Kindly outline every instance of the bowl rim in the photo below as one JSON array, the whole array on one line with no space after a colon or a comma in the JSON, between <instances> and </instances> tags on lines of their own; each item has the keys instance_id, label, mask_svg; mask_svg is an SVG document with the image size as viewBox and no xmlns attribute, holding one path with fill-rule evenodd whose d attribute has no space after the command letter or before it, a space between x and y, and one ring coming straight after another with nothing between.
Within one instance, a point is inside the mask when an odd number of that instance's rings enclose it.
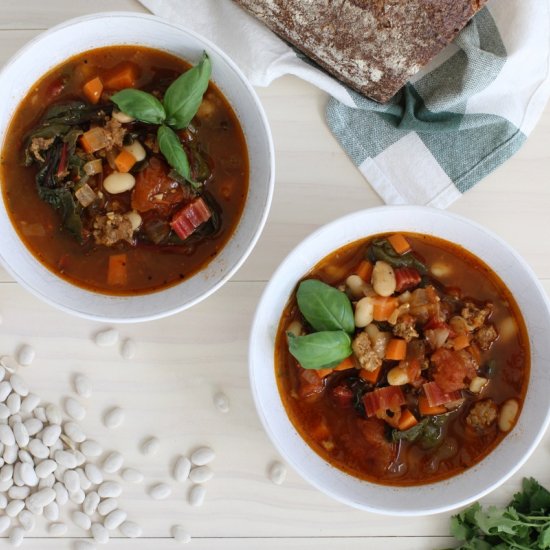
<instances>
[{"instance_id":1,"label":"bowl rim","mask_svg":"<svg viewBox=\"0 0 550 550\"><path fill-rule=\"evenodd\" d=\"M550 423L550 405L548 406L543 420L516 463L498 479L468 497L444 504L436 504L418 509L405 508L395 509L381 503L373 504L348 497L345 493L331 491L309 470L299 463L298 455L308 454L310 458L315 456L332 471L353 483L359 482L372 487L384 487L390 491L398 491L403 497L412 490L442 486L459 478L461 474L477 467L495 452L496 448L473 466L456 475L438 482L411 486L395 486L378 484L360 479L333 466L317 454L300 435L288 417L277 386L276 392L285 416L284 421L303 443L302 449L290 452L268 421L257 382L257 370L261 367L258 360L258 336L267 330L266 323L267 317L261 309L278 284L279 279L288 275L287 271L298 256L313 240L339 229L346 224L352 224L366 216L379 213L401 214L407 211L420 216L438 216L471 226L475 229L484 233L503 247L519 262L540 296L546 318L550 320L550 301L541 283L530 266L514 248L498 235L477 222L457 214L431 207L412 205L385 205L360 210L345 215L319 227L299 242L285 257L270 278L258 301L250 330L248 352L249 382L256 410L264 429L280 455L294 468L299 475L321 492L342 503L355 508L378 514L405 517L415 517L447 512L470 504L491 492L503 484L523 466L541 441ZM338 238L339 244L331 247L332 252L362 237L347 239L345 235ZM530 355L530 378L533 365L533 343L529 335ZM277 331L281 312L291 294L287 294L285 301L277 311ZM316 259L309 270L328 253L315 253ZM275 385L274 364L272 355L268 360ZM293 287L307 271L297 275ZM431 234L444 239L451 240L440 235L434 230ZM270 342L270 351L274 354L274 342ZM501 278L501 274L486 262L493 271ZM527 387L526 400L531 386L530 382ZM417 232L430 234L426 230ZM527 319L522 310L525 324ZM262 354L263 364L267 362ZM513 436L513 430L507 437ZM504 443L505 439L497 447Z\"/></svg>"},{"instance_id":2,"label":"bowl rim","mask_svg":"<svg viewBox=\"0 0 550 550\"><path fill-rule=\"evenodd\" d=\"M0 69L0 81L11 66L18 62L28 51L45 38L61 30L91 21L120 17L131 18L142 21L153 21L170 27L190 36L202 46L220 56L241 82L246 89L259 117L267 144L268 168L267 195L262 205L263 211L259 222L250 238L248 245L242 248L239 258L213 286L191 300L156 313L135 315L129 318L109 316L91 313L62 304L54 300L47 294L29 283L13 269L0 250L0 263L12 278L38 298L63 311L80 317L96 321L114 323L135 323L160 319L184 311L204 300L218 290L240 269L255 247L265 227L273 199L275 180L275 153L272 132L266 113L257 93L241 69L224 51L208 38L184 26L152 14L128 11L103 11L66 20L40 33L28 41L10 57ZM84 288L58 277L65 284L93 296L107 297L121 301L121 306L127 300L141 296L109 295ZM244 210L233 232L222 248L233 238L244 213ZM34 260L41 263L20 239L21 245L33 256ZM197 276L208 267L209 263L190 277ZM143 295L154 295L168 289L161 289ZM143 46L159 49L144 42ZM122 44L115 41L113 45ZM3 137L0 146L5 141Z\"/></svg>"}]
</instances>

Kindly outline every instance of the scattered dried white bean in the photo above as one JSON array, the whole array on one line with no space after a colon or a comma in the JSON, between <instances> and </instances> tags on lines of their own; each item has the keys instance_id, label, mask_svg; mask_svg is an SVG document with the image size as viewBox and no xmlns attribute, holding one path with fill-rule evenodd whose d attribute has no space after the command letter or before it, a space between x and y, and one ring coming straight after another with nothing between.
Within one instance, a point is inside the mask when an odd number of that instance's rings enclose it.
<instances>
[{"instance_id":1,"label":"scattered dried white bean","mask_svg":"<svg viewBox=\"0 0 550 550\"><path fill-rule=\"evenodd\" d=\"M105 414L104 419L104 425L108 428L112 429L118 427L123 423L124 419L124 413L122 409L118 407L113 407Z\"/></svg>"},{"instance_id":2,"label":"scattered dried white bean","mask_svg":"<svg viewBox=\"0 0 550 550\"><path fill-rule=\"evenodd\" d=\"M0 533L2 533L8 529L10 527L11 523L11 519L6 515L2 515L1 517L0 515Z\"/></svg>"},{"instance_id":3,"label":"scattered dried white bean","mask_svg":"<svg viewBox=\"0 0 550 550\"><path fill-rule=\"evenodd\" d=\"M66 533L68 529L66 524L61 522L56 522L58 523L53 523L48 526L48 533L52 535L57 537L62 536Z\"/></svg>"},{"instance_id":4,"label":"scattered dried white bean","mask_svg":"<svg viewBox=\"0 0 550 550\"><path fill-rule=\"evenodd\" d=\"M44 459L49 457L49 450L40 439L34 438L28 444L28 451L35 457L40 459Z\"/></svg>"},{"instance_id":5,"label":"scattered dried white bean","mask_svg":"<svg viewBox=\"0 0 550 550\"><path fill-rule=\"evenodd\" d=\"M129 538L139 538L142 534L142 529L139 525L134 522L126 521L120 525L119 529L123 535Z\"/></svg>"},{"instance_id":6,"label":"scattered dried white bean","mask_svg":"<svg viewBox=\"0 0 550 550\"><path fill-rule=\"evenodd\" d=\"M191 537L189 533L180 525L172 526L171 532L172 536L177 542L185 544L189 543L191 541Z\"/></svg>"},{"instance_id":7,"label":"scattered dried white bean","mask_svg":"<svg viewBox=\"0 0 550 550\"><path fill-rule=\"evenodd\" d=\"M119 452L115 451L107 456L103 463L103 470L107 473L112 474L118 472L122 466L124 461L123 456Z\"/></svg>"},{"instance_id":8,"label":"scattered dried white bean","mask_svg":"<svg viewBox=\"0 0 550 550\"><path fill-rule=\"evenodd\" d=\"M106 516L114 510L118 508L118 501L114 498L108 498L101 501L97 508L98 513L102 516Z\"/></svg>"},{"instance_id":9,"label":"scattered dried white bean","mask_svg":"<svg viewBox=\"0 0 550 550\"><path fill-rule=\"evenodd\" d=\"M287 472L285 465L280 462L274 461L270 467L268 472L269 478L274 484L280 485L284 482L286 478Z\"/></svg>"},{"instance_id":10,"label":"scattered dried white bean","mask_svg":"<svg viewBox=\"0 0 550 550\"><path fill-rule=\"evenodd\" d=\"M57 405L53 404L48 404L45 410L47 420L51 424L62 424L62 411Z\"/></svg>"},{"instance_id":11,"label":"scattered dried white bean","mask_svg":"<svg viewBox=\"0 0 550 550\"><path fill-rule=\"evenodd\" d=\"M160 442L158 438L153 436L144 440L141 446L141 452L146 455L155 455L158 451L160 446Z\"/></svg>"},{"instance_id":12,"label":"scattered dried white bean","mask_svg":"<svg viewBox=\"0 0 550 550\"><path fill-rule=\"evenodd\" d=\"M29 436L33 436L40 432L43 428L43 423L37 418L28 418L30 419L26 419L23 423L29 434Z\"/></svg>"},{"instance_id":13,"label":"scattered dried white bean","mask_svg":"<svg viewBox=\"0 0 550 550\"><path fill-rule=\"evenodd\" d=\"M56 491L52 488L45 488L36 492L29 496L26 503L39 508L42 508L51 502L56 498Z\"/></svg>"},{"instance_id":14,"label":"scattered dried white bean","mask_svg":"<svg viewBox=\"0 0 550 550\"><path fill-rule=\"evenodd\" d=\"M15 438L12 430L10 426L5 424L0 424L0 442L7 446L13 446L15 443Z\"/></svg>"},{"instance_id":15,"label":"scattered dried white bean","mask_svg":"<svg viewBox=\"0 0 550 550\"><path fill-rule=\"evenodd\" d=\"M21 478L26 485L30 487L35 487L38 483L38 478L33 465L27 462L20 463L19 474Z\"/></svg>"},{"instance_id":16,"label":"scattered dried white bean","mask_svg":"<svg viewBox=\"0 0 550 550\"><path fill-rule=\"evenodd\" d=\"M40 404L40 398L37 394L30 393L22 400L20 409L23 414L29 414L33 412L35 408Z\"/></svg>"},{"instance_id":17,"label":"scattered dried white bean","mask_svg":"<svg viewBox=\"0 0 550 550\"><path fill-rule=\"evenodd\" d=\"M215 452L211 448L207 447L201 447L194 451L191 456L191 461L194 465L199 466L203 466L208 464L215 459Z\"/></svg>"},{"instance_id":18,"label":"scattered dried white bean","mask_svg":"<svg viewBox=\"0 0 550 550\"><path fill-rule=\"evenodd\" d=\"M7 505L7 499L6 495L2 493L1 495L0 493L0 509L5 509Z\"/></svg>"},{"instance_id":19,"label":"scattered dried white bean","mask_svg":"<svg viewBox=\"0 0 550 550\"><path fill-rule=\"evenodd\" d=\"M38 486L41 489L46 487L48 488L52 488L56 482L56 479L53 473L51 474L50 474L46 477L40 480Z\"/></svg>"},{"instance_id":20,"label":"scattered dried white bean","mask_svg":"<svg viewBox=\"0 0 550 550\"><path fill-rule=\"evenodd\" d=\"M166 499L170 496L172 491L169 485L165 483L159 483L152 486L149 490L149 494L153 499L158 500Z\"/></svg>"},{"instance_id":21,"label":"scattered dried white bean","mask_svg":"<svg viewBox=\"0 0 550 550\"><path fill-rule=\"evenodd\" d=\"M9 418L10 414L11 414L9 409L7 405L3 403L0 403L0 419L4 420Z\"/></svg>"},{"instance_id":22,"label":"scattered dried white bean","mask_svg":"<svg viewBox=\"0 0 550 550\"><path fill-rule=\"evenodd\" d=\"M29 496L30 492L30 487L23 485L24 486L19 486L13 485L8 491L8 497L11 499L24 500Z\"/></svg>"},{"instance_id":23,"label":"scattered dried white bean","mask_svg":"<svg viewBox=\"0 0 550 550\"><path fill-rule=\"evenodd\" d=\"M122 489L119 483L112 481L104 481L99 487L97 492L101 498L114 498L118 497L122 493Z\"/></svg>"},{"instance_id":24,"label":"scattered dried white bean","mask_svg":"<svg viewBox=\"0 0 550 550\"><path fill-rule=\"evenodd\" d=\"M6 374L6 370L0 363L0 381L3 380Z\"/></svg>"},{"instance_id":25,"label":"scattered dried white bean","mask_svg":"<svg viewBox=\"0 0 550 550\"><path fill-rule=\"evenodd\" d=\"M73 422L67 422L63 427L65 434L73 441L77 443L81 443L85 441L86 437L81 427L77 423Z\"/></svg>"},{"instance_id":26,"label":"scattered dried white bean","mask_svg":"<svg viewBox=\"0 0 550 550\"><path fill-rule=\"evenodd\" d=\"M86 440L80 445L80 449L84 455L88 458L92 458L97 457L101 455L103 451L101 445L94 440Z\"/></svg>"},{"instance_id":27,"label":"scattered dried white bean","mask_svg":"<svg viewBox=\"0 0 550 550\"><path fill-rule=\"evenodd\" d=\"M15 444L13 445L5 445L3 456L5 463L10 464L14 464L17 459L18 455L18 448Z\"/></svg>"},{"instance_id":28,"label":"scattered dried white bean","mask_svg":"<svg viewBox=\"0 0 550 550\"><path fill-rule=\"evenodd\" d=\"M85 466L85 474L92 484L98 485L102 483L104 478L102 473L100 469L96 465L88 462Z\"/></svg>"},{"instance_id":29,"label":"scattered dried white bean","mask_svg":"<svg viewBox=\"0 0 550 550\"><path fill-rule=\"evenodd\" d=\"M44 423L48 421L47 416L45 411L45 407L39 406L33 411L34 417L40 421L40 422Z\"/></svg>"},{"instance_id":30,"label":"scattered dried white bean","mask_svg":"<svg viewBox=\"0 0 550 550\"><path fill-rule=\"evenodd\" d=\"M48 521L56 522L59 518L59 508L56 502L54 500L44 507L43 512L43 513L45 517Z\"/></svg>"},{"instance_id":31,"label":"scattered dried white bean","mask_svg":"<svg viewBox=\"0 0 550 550\"><path fill-rule=\"evenodd\" d=\"M119 337L119 332L115 329L106 329L96 333L94 336L94 342L99 346L103 347L115 345L118 341Z\"/></svg>"},{"instance_id":32,"label":"scattered dried white bean","mask_svg":"<svg viewBox=\"0 0 550 550\"><path fill-rule=\"evenodd\" d=\"M84 491L80 488L74 492L69 494L69 499L76 504L83 504L83 503L85 499L85 495Z\"/></svg>"},{"instance_id":33,"label":"scattered dried white bean","mask_svg":"<svg viewBox=\"0 0 550 550\"><path fill-rule=\"evenodd\" d=\"M82 512L78 511L74 511L71 516L72 521L79 527L85 530L90 529L91 525L91 521L89 516Z\"/></svg>"},{"instance_id":34,"label":"scattered dried white bean","mask_svg":"<svg viewBox=\"0 0 550 550\"><path fill-rule=\"evenodd\" d=\"M174 465L173 475L176 481L181 482L186 481L189 475L191 468L191 462L188 458L184 456L180 456L176 461Z\"/></svg>"},{"instance_id":35,"label":"scattered dried white bean","mask_svg":"<svg viewBox=\"0 0 550 550\"><path fill-rule=\"evenodd\" d=\"M82 453L78 450L73 451L73 452L75 456L77 466L81 466L82 465L86 462L86 458L83 453Z\"/></svg>"},{"instance_id":36,"label":"scattered dried white bean","mask_svg":"<svg viewBox=\"0 0 550 550\"><path fill-rule=\"evenodd\" d=\"M209 466L199 466L192 469L189 475L189 479L194 483L200 484L208 481L213 478L214 473Z\"/></svg>"},{"instance_id":37,"label":"scattered dried white bean","mask_svg":"<svg viewBox=\"0 0 550 550\"><path fill-rule=\"evenodd\" d=\"M78 474L73 470L68 470L64 472L63 480L64 484L69 494L76 492L80 487L80 482Z\"/></svg>"},{"instance_id":38,"label":"scattered dried white bean","mask_svg":"<svg viewBox=\"0 0 550 550\"><path fill-rule=\"evenodd\" d=\"M87 494L85 498L82 506L83 510L87 515L92 516L96 511L100 502L100 498L97 492L93 491Z\"/></svg>"},{"instance_id":39,"label":"scattered dried white bean","mask_svg":"<svg viewBox=\"0 0 550 550\"><path fill-rule=\"evenodd\" d=\"M134 358L136 354L137 348L136 344L134 340L127 337L122 343L120 352L123 359L130 360Z\"/></svg>"},{"instance_id":40,"label":"scattered dried white bean","mask_svg":"<svg viewBox=\"0 0 550 550\"><path fill-rule=\"evenodd\" d=\"M0 365L6 370L11 373L15 372L19 367L19 365L15 358L11 356L3 355L5 356L0 357Z\"/></svg>"},{"instance_id":41,"label":"scattered dried white bean","mask_svg":"<svg viewBox=\"0 0 550 550\"><path fill-rule=\"evenodd\" d=\"M89 490L92 484L91 482L86 475L83 469L79 467L75 470L79 476L80 484L81 489L85 492L85 491Z\"/></svg>"},{"instance_id":42,"label":"scattered dried white bean","mask_svg":"<svg viewBox=\"0 0 550 550\"><path fill-rule=\"evenodd\" d=\"M65 468L71 469L77 467L77 460L75 454L69 451L59 450L55 452L54 458L57 464Z\"/></svg>"},{"instance_id":43,"label":"scattered dried white bean","mask_svg":"<svg viewBox=\"0 0 550 550\"><path fill-rule=\"evenodd\" d=\"M59 506L64 506L68 502L69 498L68 492L65 487L61 482L56 482L53 487L55 494L55 500Z\"/></svg>"},{"instance_id":44,"label":"scattered dried white bean","mask_svg":"<svg viewBox=\"0 0 550 550\"><path fill-rule=\"evenodd\" d=\"M16 527L14 528L13 528L8 538L11 545L15 547L19 547L22 543L24 539L24 535L25 533L22 527Z\"/></svg>"},{"instance_id":45,"label":"scattered dried white bean","mask_svg":"<svg viewBox=\"0 0 550 550\"><path fill-rule=\"evenodd\" d=\"M21 404L21 399L20 395L16 393L11 393L6 400L6 404L11 414L14 415L18 414L20 410Z\"/></svg>"},{"instance_id":46,"label":"scattered dried white bean","mask_svg":"<svg viewBox=\"0 0 550 550\"><path fill-rule=\"evenodd\" d=\"M195 507L199 507L203 504L206 494L206 490L204 485L194 485L190 490L188 496L188 500L190 505Z\"/></svg>"},{"instance_id":47,"label":"scattered dried white bean","mask_svg":"<svg viewBox=\"0 0 550 550\"><path fill-rule=\"evenodd\" d=\"M21 376L15 373L10 376L10 383L14 391L23 397L27 396L29 392L28 386Z\"/></svg>"},{"instance_id":48,"label":"scattered dried white bean","mask_svg":"<svg viewBox=\"0 0 550 550\"><path fill-rule=\"evenodd\" d=\"M30 366L35 358L36 352L32 346L26 344L22 346L18 351L17 358L19 365L24 366Z\"/></svg>"},{"instance_id":49,"label":"scattered dried white bean","mask_svg":"<svg viewBox=\"0 0 550 550\"><path fill-rule=\"evenodd\" d=\"M98 544L107 544L110 538L108 529L99 523L92 523L91 528L91 532L94 539Z\"/></svg>"},{"instance_id":50,"label":"scattered dried white bean","mask_svg":"<svg viewBox=\"0 0 550 550\"><path fill-rule=\"evenodd\" d=\"M23 509L25 506L25 504L23 500L11 500L8 504L5 510L6 515L7 515L12 518L16 517Z\"/></svg>"},{"instance_id":51,"label":"scattered dried white bean","mask_svg":"<svg viewBox=\"0 0 550 550\"><path fill-rule=\"evenodd\" d=\"M92 385L90 380L86 375L78 374L74 377L73 381L75 392L80 396L85 398L89 398L92 393Z\"/></svg>"},{"instance_id":52,"label":"scattered dried white bean","mask_svg":"<svg viewBox=\"0 0 550 550\"><path fill-rule=\"evenodd\" d=\"M144 477L142 473L136 469L132 468L126 468L121 472L121 477L126 481L132 483L140 483L143 481Z\"/></svg>"},{"instance_id":53,"label":"scattered dried white bean","mask_svg":"<svg viewBox=\"0 0 550 550\"><path fill-rule=\"evenodd\" d=\"M221 392L217 392L213 397L213 401L215 406L219 412L226 413L229 411L230 406L229 399L225 393Z\"/></svg>"},{"instance_id":54,"label":"scattered dried white bean","mask_svg":"<svg viewBox=\"0 0 550 550\"><path fill-rule=\"evenodd\" d=\"M14 467L10 464L6 464L0 468L0 482L3 482L8 480L12 478L13 476Z\"/></svg>"},{"instance_id":55,"label":"scattered dried white bean","mask_svg":"<svg viewBox=\"0 0 550 550\"><path fill-rule=\"evenodd\" d=\"M58 440L61 434L61 426L53 424L46 426L43 431L41 435L42 442L48 447L52 447Z\"/></svg>"},{"instance_id":56,"label":"scattered dried white bean","mask_svg":"<svg viewBox=\"0 0 550 550\"><path fill-rule=\"evenodd\" d=\"M18 446L22 448L26 447L29 443L30 438L28 432L24 426L21 422L14 423L13 430L15 440Z\"/></svg>"},{"instance_id":57,"label":"scattered dried white bean","mask_svg":"<svg viewBox=\"0 0 550 550\"><path fill-rule=\"evenodd\" d=\"M11 393L12 389L11 383L9 381L3 380L5 381L0 382L0 401L3 402L7 399L8 395Z\"/></svg>"},{"instance_id":58,"label":"scattered dried white bean","mask_svg":"<svg viewBox=\"0 0 550 550\"><path fill-rule=\"evenodd\" d=\"M60 441L62 442L61 446L58 450L63 450L64 449L63 444L64 443L68 448L74 452L76 449L76 443L69 437L65 434L61 433L60 437Z\"/></svg>"},{"instance_id":59,"label":"scattered dried white bean","mask_svg":"<svg viewBox=\"0 0 550 550\"><path fill-rule=\"evenodd\" d=\"M119 509L115 509L106 516L104 522L104 526L109 530L113 530L117 528L125 521L127 517L127 513Z\"/></svg>"},{"instance_id":60,"label":"scattered dried white bean","mask_svg":"<svg viewBox=\"0 0 550 550\"><path fill-rule=\"evenodd\" d=\"M67 397L64 402L64 407L67 414L75 420L80 421L84 419L86 415L86 411L83 405L79 401L72 397Z\"/></svg>"},{"instance_id":61,"label":"scattered dried white bean","mask_svg":"<svg viewBox=\"0 0 550 550\"><path fill-rule=\"evenodd\" d=\"M33 530L35 526L36 522L35 517L29 510L25 509L20 512L18 518L19 522L24 531L29 532Z\"/></svg>"}]
</instances>

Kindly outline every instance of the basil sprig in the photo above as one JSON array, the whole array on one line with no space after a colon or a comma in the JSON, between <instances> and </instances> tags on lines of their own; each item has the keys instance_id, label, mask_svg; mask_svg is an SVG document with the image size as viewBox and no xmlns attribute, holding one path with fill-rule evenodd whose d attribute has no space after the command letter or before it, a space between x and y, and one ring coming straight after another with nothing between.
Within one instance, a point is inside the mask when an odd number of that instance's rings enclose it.
<instances>
[{"instance_id":1,"label":"basil sprig","mask_svg":"<svg viewBox=\"0 0 550 550\"><path fill-rule=\"evenodd\" d=\"M291 333L287 333L289 350L303 368L312 369L332 368L353 353L350 336L355 330L354 316L351 303L346 294L329 285L317 280L310 279L302 282L297 290L297 300L300 311L306 320L316 332L303 336L296 336Z\"/></svg>"},{"instance_id":2,"label":"basil sprig","mask_svg":"<svg viewBox=\"0 0 550 550\"><path fill-rule=\"evenodd\" d=\"M180 130L188 126L198 110L208 86L211 73L211 62L205 51L200 62L177 78L168 88L161 103L154 95L142 91L129 88L119 91L110 98L121 111L143 122L160 125L157 134L159 148L170 166L184 178L194 184L191 180L189 160L181 142L174 130Z\"/></svg>"}]
</instances>

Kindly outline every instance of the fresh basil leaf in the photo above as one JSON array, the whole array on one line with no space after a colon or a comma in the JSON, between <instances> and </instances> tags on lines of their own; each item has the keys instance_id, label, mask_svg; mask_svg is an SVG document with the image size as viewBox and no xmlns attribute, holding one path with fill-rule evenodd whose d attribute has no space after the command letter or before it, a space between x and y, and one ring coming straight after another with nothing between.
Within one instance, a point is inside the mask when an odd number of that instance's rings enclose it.
<instances>
[{"instance_id":1,"label":"fresh basil leaf","mask_svg":"<svg viewBox=\"0 0 550 550\"><path fill-rule=\"evenodd\" d=\"M355 328L353 309L350 301L346 294L333 287L315 279L310 279L302 282L299 286L297 293L297 298L298 306L302 314L311 326L317 331L327 331L342 330L350 334L354 332Z\"/></svg>"},{"instance_id":2,"label":"fresh basil leaf","mask_svg":"<svg viewBox=\"0 0 550 550\"><path fill-rule=\"evenodd\" d=\"M187 127L197 112L208 86L211 73L211 63L209 58L205 51L201 61L195 66L185 72L172 83L167 90L164 96L163 103L166 110L167 118L166 123L176 129L182 129Z\"/></svg>"},{"instance_id":3,"label":"fresh basil leaf","mask_svg":"<svg viewBox=\"0 0 550 550\"><path fill-rule=\"evenodd\" d=\"M294 356L302 367L306 369L314 369L329 368L335 366L347 357L352 354L351 341L349 335L342 331L322 331L303 336L296 336L289 332L287 334L289 349L290 353Z\"/></svg>"},{"instance_id":4,"label":"fresh basil leaf","mask_svg":"<svg viewBox=\"0 0 550 550\"><path fill-rule=\"evenodd\" d=\"M162 125L158 128L157 137L159 148L162 153L171 167L186 180L190 180L190 168L189 161L181 142L176 133L170 128L165 125Z\"/></svg>"},{"instance_id":5,"label":"fresh basil leaf","mask_svg":"<svg viewBox=\"0 0 550 550\"><path fill-rule=\"evenodd\" d=\"M130 88L127 88L116 93L111 97L111 101L116 104L121 111L143 122L155 124L160 124L165 120L166 116L165 110L161 102L154 96L146 92Z\"/></svg>"}]
</instances>

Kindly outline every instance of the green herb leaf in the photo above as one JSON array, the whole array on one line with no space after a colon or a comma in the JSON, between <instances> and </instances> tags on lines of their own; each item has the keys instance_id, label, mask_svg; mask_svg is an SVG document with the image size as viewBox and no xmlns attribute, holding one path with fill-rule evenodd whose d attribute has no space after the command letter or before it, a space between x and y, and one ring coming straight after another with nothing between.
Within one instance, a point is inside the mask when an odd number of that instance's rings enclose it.
<instances>
[{"instance_id":1,"label":"green herb leaf","mask_svg":"<svg viewBox=\"0 0 550 550\"><path fill-rule=\"evenodd\" d=\"M406 430L400 430L396 429L392 430L392 440L395 442L399 440L405 440L411 442L416 441L423 433L424 429L428 422L428 418L424 418L424 419L412 427Z\"/></svg>"},{"instance_id":2,"label":"green herb leaf","mask_svg":"<svg viewBox=\"0 0 550 550\"><path fill-rule=\"evenodd\" d=\"M155 124L160 124L165 120L166 116L165 109L159 100L149 93L130 88L128 88L118 92L111 97L111 101L114 102L121 111L143 122Z\"/></svg>"},{"instance_id":3,"label":"green herb leaf","mask_svg":"<svg viewBox=\"0 0 550 550\"><path fill-rule=\"evenodd\" d=\"M402 255L398 254L388 240L384 238L373 241L368 250L368 256L375 261L378 260L384 261L393 267L409 267L414 268L422 275L428 274L428 270L425 264L418 260L414 254L410 251Z\"/></svg>"},{"instance_id":4,"label":"green herb leaf","mask_svg":"<svg viewBox=\"0 0 550 550\"><path fill-rule=\"evenodd\" d=\"M160 150L171 167L186 180L190 180L190 168L189 161L180 140L175 132L165 125L161 125L158 129L157 138Z\"/></svg>"},{"instance_id":5,"label":"green herb leaf","mask_svg":"<svg viewBox=\"0 0 550 550\"><path fill-rule=\"evenodd\" d=\"M170 85L165 94L163 101L167 116L166 124L176 129L182 129L187 127L197 112L202 100L204 94L207 90L211 73L211 63L209 58L205 51L201 61L194 67L184 73Z\"/></svg>"},{"instance_id":6,"label":"green herb leaf","mask_svg":"<svg viewBox=\"0 0 550 550\"><path fill-rule=\"evenodd\" d=\"M354 332L355 328L353 309L350 301L346 294L331 286L317 280L311 279L302 282L299 286L297 293L297 300L299 308L302 314L311 326L317 331L329 331L342 330L350 334Z\"/></svg>"},{"instance_id":7,"label":"green herb leaf","mask_svg":"<svg viewBox=\"0 0 550 550\"><path fill-rule=\"evenodd\" d=\"M68 189L64 188L51 189L38 186L38 192L40 199L48 203L60 212L63 227L73 234L78 241L82 242L83 237L82 232L82 221L79 214L79 209L76 202L73 197L72 193Z\"/></svg>"},{"instance_id":8,"label":"green herb leaf","mask_svg":"<svg viewBox=\"0 0 550 550\"><path fill-rule=\"evenodd\" d=\"M352 353L351 342L349 335L342 331L322 331L303 336L296 336L289 332L287 335L290 353L294 356L303 368L308 369L313 369L330 368L338 364Z\"/></svg>"}]
</instances>

